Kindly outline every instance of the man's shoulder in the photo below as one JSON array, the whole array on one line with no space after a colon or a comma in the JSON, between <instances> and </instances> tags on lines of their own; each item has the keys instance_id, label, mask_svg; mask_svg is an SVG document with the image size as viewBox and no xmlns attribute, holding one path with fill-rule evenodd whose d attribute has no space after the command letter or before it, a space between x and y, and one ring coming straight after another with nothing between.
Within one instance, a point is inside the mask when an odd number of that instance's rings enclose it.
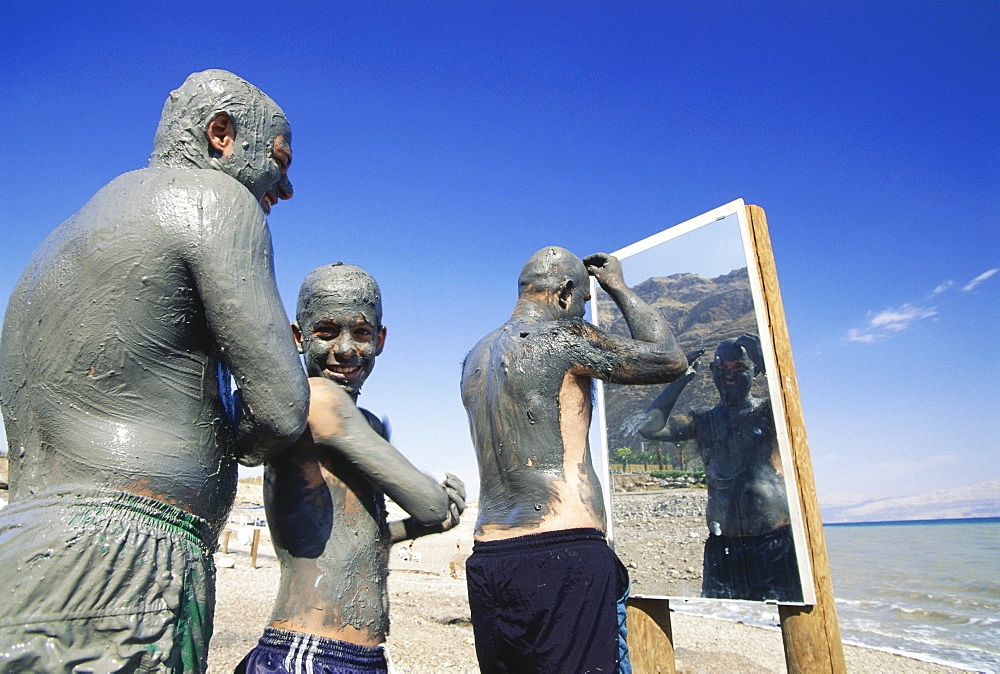
<instances>
[{"instance_id":1,"label":"man's shoulder","mask_svg":"<svg viewBox=\"0 0 1000 674\"><path fill-rule=\"evenodd\" d=\"M726 408L721 404L714 406L703 406L691 409L689 414L693 419L698 420L704 419L710 417L723 417L726 413Z\"/></svg>"},{"instance_id":2,"label":"man's shoulder","mask_svg":"<svg viewBox=\"0 0 1000 674\"><path fill-rule=\"evenodd\" d=\"M527 321L513 320L504 325L500 330L508 334L513 338L534 340L565 339L567 335L581 336L590 328L595 329L581 318L560 318L558 319L543 319Z\"/></svg>"},{"instance_id":3,"label":"man's shoulder","mask_svg":"<svg viewBox=\"0 0 1000 674\"><path fill-rule=\"evenodd\" d=\"M211 169L161 167L149 167L122 174L106 185L98 194L117 195L131 200L146 194L151 198L155 195L169 194L173 204L177 206L176 199L189 199L203 206L216 202L221 206L259 207L250 192L237 180L222 171Z\"/></svg>"},{"instance_id":4,"label":"man's shoulder","mask_svg":"<svg viewBox=\"0 0 1000 674\"><path fill-rule=\"evenodd\" d=\"M221 196L232 198L236 196L243 196L252 201L253 197L249 190L233 177L220 170L204 168L149 167L132 173L141 173L150 180L168 184L177 189L191 189L217 193Z\"/></svg>"}]
</instances>

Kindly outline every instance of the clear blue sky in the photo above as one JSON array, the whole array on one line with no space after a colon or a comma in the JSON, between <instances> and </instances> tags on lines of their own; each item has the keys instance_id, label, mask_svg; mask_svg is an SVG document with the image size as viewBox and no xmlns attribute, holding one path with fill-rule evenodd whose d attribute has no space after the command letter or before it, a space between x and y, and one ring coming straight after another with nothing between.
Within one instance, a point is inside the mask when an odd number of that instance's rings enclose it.
<instances>
[{"instance_id":1,"label":"clear blue sky","mask_svg":"<svg viewBox=\"0 0 1000 674\"><path fill-rule=\"evenodd\" d=\"M6 206L0 215L0 297L6 299L31 252L49 231L116 175L145 165L163 99L192 71L215 67L233 70L270 94L287 112L293 132L295 199L277 204L270 218L279 285L289 312L302 277L314 266L340 260L367 268L382 284L389 341L360 402L391 420L397 445L420 467L439 475L448 468L475 482L474 460L459 396L460 361L472 344L511 313L520 265L539 247L557 243L582 255L617 249L739 197L765 208L768 215L821 498L848 491L895 496L1000 477L998 329L1000 246L998 142L1000 4L996 2L463 2L7 3L0 4L0 117L7 126Z\"/></svg>"}]
</instances>

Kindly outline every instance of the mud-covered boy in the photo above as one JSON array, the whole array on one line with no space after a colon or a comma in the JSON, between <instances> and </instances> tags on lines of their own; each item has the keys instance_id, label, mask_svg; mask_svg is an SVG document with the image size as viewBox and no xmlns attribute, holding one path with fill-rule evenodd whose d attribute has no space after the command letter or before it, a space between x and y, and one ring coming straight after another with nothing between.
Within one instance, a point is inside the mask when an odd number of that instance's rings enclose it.
<instances>
[{"instance_id":1,"label":"mud-covered boy","mask_svg":"<svg viewBox=\"0 0 1000 674\"><path fill-rule=\"evenodd\" d=\"M265 503L272 540L281 564L281 581L271 620L256 648L247 655L237 672L300 672L325 671L380 672L387 669L383 646L389 627L387 581L390 544L455 527L465 506L463 482L450 474L442 486L419 471L387 441L388 431L374 414L356 406L356 400L383 347L387 331L381 322L381 294L374 279L358 267L337 263L312 270L300 288L293 334L305 361L311 392L308 431L286 452L268 464L265 476ZM383 494L389 496L412 517L387 523Z\"/></svg>"}]
</instances>

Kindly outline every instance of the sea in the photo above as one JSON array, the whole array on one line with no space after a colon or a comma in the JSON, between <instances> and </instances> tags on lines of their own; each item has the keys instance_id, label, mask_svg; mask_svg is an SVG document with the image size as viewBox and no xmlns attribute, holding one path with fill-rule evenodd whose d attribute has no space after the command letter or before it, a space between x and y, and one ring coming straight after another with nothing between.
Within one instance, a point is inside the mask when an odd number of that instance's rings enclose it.
<instances>
[{"instance_id":1,"label":"sea","mask_svg":"<svg viewBox=\"0 0 1000 674\"><path fill-rule=\"evenodd\" d=\"M970 671L1000 672L1000 518L960 519L825 525L824 529L842 638L846 644L859 645ZM779 626L776 607L757 603L701 600L671 601L671 608L678 611L721 618L772 628Z\"/></svg>"}]
</instances>

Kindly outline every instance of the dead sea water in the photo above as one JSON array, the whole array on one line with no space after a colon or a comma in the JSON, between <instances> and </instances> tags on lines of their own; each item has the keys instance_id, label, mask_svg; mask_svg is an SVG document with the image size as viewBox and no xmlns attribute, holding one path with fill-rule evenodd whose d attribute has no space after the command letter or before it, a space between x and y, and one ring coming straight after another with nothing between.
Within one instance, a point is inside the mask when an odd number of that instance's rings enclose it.
<instances>
[{"instance_id":1,"label":"dead sea water","mask_svg":"<svg viewBox=\"0 0 1000 674\"><path fill-rule=\"evenodd\" d=\"M1000 672L1000 518L828 525L824 527L843 641L946 665L975 671ZM696 600L671 602L672 609L771 627L778 626L777 608L763 604Z\"/></svg>"}]
</instances>

